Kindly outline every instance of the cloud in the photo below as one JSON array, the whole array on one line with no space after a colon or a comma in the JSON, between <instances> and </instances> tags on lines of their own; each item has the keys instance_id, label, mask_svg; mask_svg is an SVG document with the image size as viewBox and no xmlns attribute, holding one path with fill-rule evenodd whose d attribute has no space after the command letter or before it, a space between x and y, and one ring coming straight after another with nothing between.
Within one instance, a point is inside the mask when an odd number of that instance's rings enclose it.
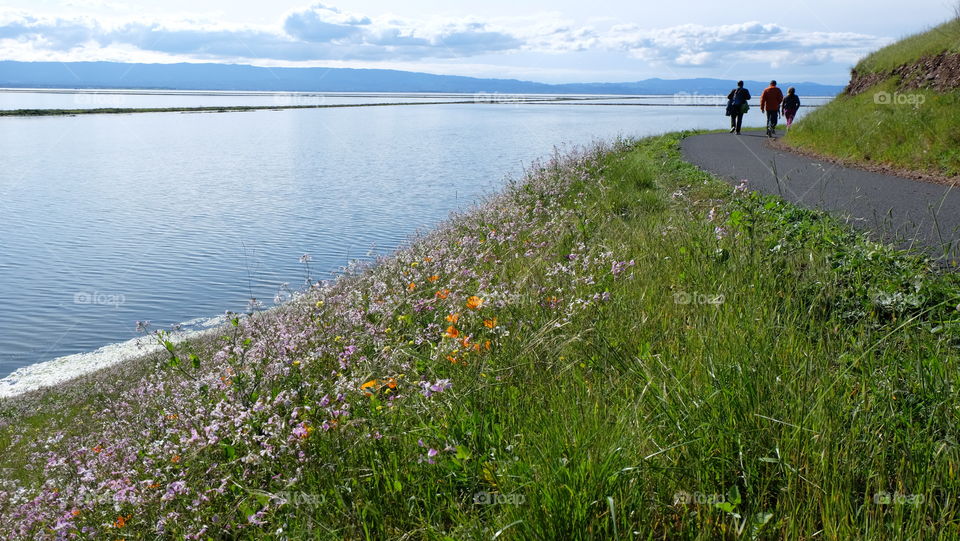
<instances>
[{"instance_id":1,"label":"cloud","mask_svg":"<svg viewBox=\"0 0 960 541\"><path fill-rule=\"evenodd\" d=\"M754 22L731 25L709 26L691 24L659 29L644 29L634 25L617 25L602 40L606 47L624 51L633 57L655 64L682 66L713 66L738 62L764 63L774 67L786 65L813 65L831 63L852 63L870 51L889 43L889 39L854 33L816 32L797 31L778 25Z\"/></svg>"},{"instance_id":2,"label":"cloud","mask_svg":"<svg viewBox=\"0 0 960 541\"><path fill-rule=\"evenodd\" d=\"M372 25L370 17L348 14L336 8L320 4L316 4L304 11L291 13L284 22L284 31L292 37L309 42L326 42L345 38L356 35L362 31L362 27Z\"/></svg>"},{"instance_id":3,"label":"cloud","mask_svg":"<svg viewBox=\"0 0 960 541\"><path fill-rule=\"evenodd\" d=\"M0 57L32 55L47 59L58 54L75 59L85 51L101 60L107 50L123 51L123 57L135 56L137 49L151 58L166 56L177 60L304 63L329 61L408 62L490 57L507 54L564 54L584 52L608 54L641 61L649 65L694 70L747 62L775 67L851 64L863 55L891 40L855 33L811 32L758 22L711 26L689 24L663 28L645 28L636 24L614 24L609 21L593 21L603 26L582 25L553 13L534 18L459 19L441 18L410 19L388 15L372 16L349 12L321 3L287 13L277 25L229 25L213 21L183 20L112 20L81 17L37 17L27 13L0 12ZM109 0L71 0L103 3Z\"/></svg>"}]
</instances>

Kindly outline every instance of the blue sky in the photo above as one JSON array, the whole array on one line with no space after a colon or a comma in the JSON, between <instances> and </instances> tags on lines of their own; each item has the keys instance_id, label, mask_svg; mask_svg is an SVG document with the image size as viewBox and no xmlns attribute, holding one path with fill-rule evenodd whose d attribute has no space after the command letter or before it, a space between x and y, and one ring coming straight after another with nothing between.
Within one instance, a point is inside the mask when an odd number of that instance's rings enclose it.
<instances>
[{"instance_id":1,"label":"blue sky","mask_svg":"<svg viewBox=\"0 0 960 541\"><path fill-rule=\"evenodd\" d=\"M745 3L747 7L731 10L732 2L685 0L610 2L599 1L488 0L464 3L436 0L385 1L381 0L327 0L323 3L286 0L259 2L240 0L5 0L0 10L0 59L30 61L220 62L276 66L317 66L385 68L485 77L505 77L547 82L632 81L653 77L806 80L827 83L845 83L851 66L865 54L900 37L921 31L953 17L957 0L841 2L834 0L792 0L768 3Z\"/></svg>"}]
</instances>

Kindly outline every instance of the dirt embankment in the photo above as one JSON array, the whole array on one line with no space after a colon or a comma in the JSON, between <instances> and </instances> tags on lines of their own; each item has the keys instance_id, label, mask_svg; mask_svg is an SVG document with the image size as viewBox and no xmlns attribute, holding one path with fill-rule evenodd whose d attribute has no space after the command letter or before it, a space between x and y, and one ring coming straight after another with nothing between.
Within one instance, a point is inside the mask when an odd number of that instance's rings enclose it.
<instances>
[{"instance_id":1,"label":"dirt embankment","mask_svg":"<svg viewBox=\"0 0 960 541\"><path fill-rule=\"evenodd\" d=\"M903 65L893 70L887 72L867 73L862 74L853 69L851 81L843 93L850 95L857 95L877 84L890 78L896 78L899 82L899 86L904 89L929 89L941 92L951 91L960 89L960 53L951 53L945 52L937 55L925 57L914 63Z\"/></svg>"}]
</instances>

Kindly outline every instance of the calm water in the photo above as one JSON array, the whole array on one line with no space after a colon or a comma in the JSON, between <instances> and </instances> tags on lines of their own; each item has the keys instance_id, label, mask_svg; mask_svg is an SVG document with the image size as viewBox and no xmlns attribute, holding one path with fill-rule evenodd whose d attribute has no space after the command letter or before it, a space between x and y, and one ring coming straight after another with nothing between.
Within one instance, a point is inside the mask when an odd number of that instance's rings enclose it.
<instances>
[{"instance_id":1,"label":"calm water","mask_svg":"<svg viewBox=\"0 0 960 541\"><path fill-rule=\"evenodd\" d=\"M305 282L305 268L297 259L310 253L312 279L324 279L351 259L391 251L412 235L501 187L506 175L521 176L523 166L558 146L691 128L722 128L728 123L721 109L705 107L623 107L576 104L566 105L498 104L306 110L216 114L156 114L0 119L0 232L0 299L0 378L25 365L87 351L135 337L135 321L150 320L158 327L245 309L251 296L269 306L285 282L295 289ZM751 125L763 125L760 114L750 114Z\"/></svg>"},{"instance_id":2,"label":"calm water","mask_svg":"<svg viewBox=\"0 0 960 541\"><path fill-rule=\"evenodd\" d=\"M443 102L493 102L502 104L516 102L599 104L612 105L671 105L690 106L717 105L725 102L725 97L685 93L668 96L652 96L526 95L491 93L461 94L426 93L301 93L269 92L167 91L79 90L52 90L0 89L0 110L35 109L153 108L195 107L259 106L263 107L282 106L348 105L355 104ZM804 97L805 103L812 106L821 105L831 98Z\"/></svg>"}]
</instances>

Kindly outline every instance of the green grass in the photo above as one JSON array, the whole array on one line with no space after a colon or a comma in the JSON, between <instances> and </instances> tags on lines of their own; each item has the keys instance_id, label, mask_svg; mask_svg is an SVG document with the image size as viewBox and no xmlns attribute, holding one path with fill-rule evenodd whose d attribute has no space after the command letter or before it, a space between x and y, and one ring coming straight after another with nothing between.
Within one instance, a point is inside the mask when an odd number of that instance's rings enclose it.
<instances>
[{"instance_id":1,"label":"green grass","mask_svg":"<svg viewBox=\"0 0 960 541\"><path fill-rule=\"evenodd\" d=\"M891 76L854 96L842 94L833 101L806 116L793 127L785 138L785 142L800 148L849 162L917 172L937 177L955 177L960 175L960 116L956 112L960 103L960 89L946 92L902 88L900 79ZM860 62L853 71L859 76L877 73L887 74L897 67L918 62L921 58L947 51L960 52L960 18L956 18L933 29L910 37L877 51Z\"/></svg>"},{"instance_id":2,"label":"green grass","mask_svg":"<svg viewBox=\"0 0 960 541\"><path fill-rule=\"evenodd\" d=\"M263 526L234 535L247 539L908 539L955 539L960 531L957 424L960 405L960 279L934 273L925 260L872 244L825 215L800 209L775 198L732 193L730 187L680 159L678 134L644 140L608 153L551 200L571 217L540 258L523 257L524 239L501 244L471 270L490 279L492 290L507 284L521 296L495 314L510 334L490 354L462 367L420 359L412 369L451 378L455 386L431 408L385 408L378 394L357 405L354 416L381 428L386 437L377 441L347 431L311 436L305 447L310 461L259 465L260 474L241 464L226 495L180 521L183 528L214 515L232 525L270 500L270 475L302 470L288 503L271 508ZM0 402L12 424L0 429L0 468L10 480L38 476L23 460L32 449L31 434L129 425L83 412L109 399L110 391L85 397L82 384L65 397L47 395L43 407L59 415L31 417L34 428L14 443L8 439L25 407ZM568 283L554 273L571 252L599 254L609 250L634 263L617 278L606 272ZM610 301L594 303L566 318L543 302L547 287L564 287L564 300L610 294ZM132 510L125 538L149 538L158 513L150 506ZM455 243L510 224L459 225L449 239ZM228 458L218 451L189 457L195 474ZM453 445L432 464L422 461L421 439L431 446ZM402 335L412 319L402 315L390 327ZM477 494L489 493L499 503L476 502ZM118 512L108 507L99 521L109 523ZM330 368L303 376L321 381ZM875 503L889 491L894 503Z\"/></svg>"},{"instance_id":3,"label":"green grass","mask_svg":"<svg viewBox=\"0 0 960 541\"><path fill-rule=\"evenodd\" d=\"M960 175L960 117L956 113L960 104L960 91L941 93L928 90L899 90L894 82L889 80L855 96L841 95L827 105L809 114L793 126L784 140L791 145L850 161L886 166L950 177ZM906 101L902 103L876 103L878 94Z\"/></svg>"},{"instance_id":4,"label":"green grass","mask_svg":"<svg viewBox=\"0 0 960 541\"><path fill-rule=\"evenodd\" d=\"M858 73L885 73L905 64L912 63L923 57L932 56L945 52L960 52L960 16L931 29L905 38L895 43L876 51L859 62L855 68Z\"/></svg>"}]
</instances>

